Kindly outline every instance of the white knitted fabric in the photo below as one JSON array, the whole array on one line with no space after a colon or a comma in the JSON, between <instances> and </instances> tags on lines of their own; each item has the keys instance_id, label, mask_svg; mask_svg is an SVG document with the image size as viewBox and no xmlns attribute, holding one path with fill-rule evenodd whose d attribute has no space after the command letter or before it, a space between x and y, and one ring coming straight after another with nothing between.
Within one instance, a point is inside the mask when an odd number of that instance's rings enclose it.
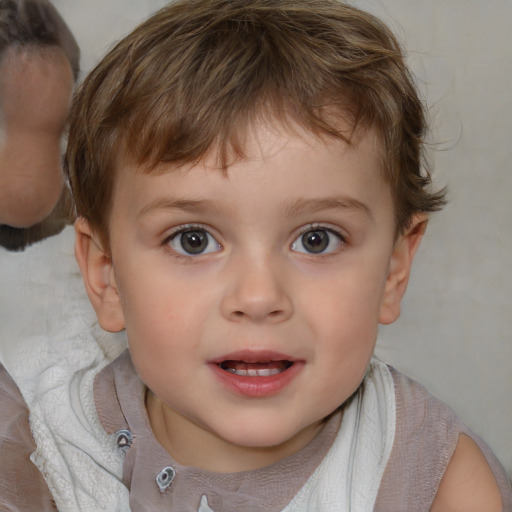
<instances>
[{"instance_id":1,"label":"white knitted fabric","mask_svg":"<svg viewBox=\"0 0 512 512\"><path fill-rule=\"evenodd\" d=\"M324 459L303 487L283 512L329 512L333 511L354 512L368 512L373 510L382 477L394 442L396 422L396 407L394 386L392 376L386 365L374 359L371 363L363 384L359 389L353 401L345 408L340 429L333 445Z\"/></svg>"},{"instance_id":2,"label":"white knitted fabric","mask_svg":"<svg viewBox=\"0 0 512 512\"><path fill-rule=\"evenodd\" d=\"M22 254L0 250L0 309L2 317L0 324L0 359L17 384L29 408L31 429L37 448L31 458L43 475L60 512L98 511L129 511L128 491L122 483L122 456L117 452L114 441L103 430L96 412L93 397L93 381L96 374L126 347L124 336L105 333L96 323L96 318L87 298L74 254L74 231L70 226L60 234L28 248Z\"/></svg>"}]
</instances>

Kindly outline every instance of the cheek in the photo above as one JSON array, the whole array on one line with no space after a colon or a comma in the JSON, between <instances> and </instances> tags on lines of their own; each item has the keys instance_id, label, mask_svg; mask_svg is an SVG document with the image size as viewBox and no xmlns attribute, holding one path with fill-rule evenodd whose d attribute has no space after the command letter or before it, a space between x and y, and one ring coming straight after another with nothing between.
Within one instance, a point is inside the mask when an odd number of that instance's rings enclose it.
<instances>
[{"instance_id":1,"label":"cheek","mask_svg":"<svg viewBox=\"0 0 512 512\"><path fill-rule=\"evenodd\" d=\"M353 271L341 274L317 288L317 292L310 292L311 297L304 296L301 308L308 323L308 328L317 344L316 356L324 369L329 372L334 382L334 388L351 392L355 390L360 383L373 352L377 338L380 303L383 285L382 271L375 273L366 267L366 271L359 272ZM324 389L319 392L337 392L332 389ZM331 382L325 381L325 385L330 387Z\"/></svg>"},{"instance_id":2,"label":"cheek","mask_svg":"<svg viewBox=\"0 0 512 512\"><path fill-rule=\"evenodd\" d=\"M325 278L313 280L303 287L301 294L302 300L301 309L307 313L310 318L317 319L319 327L345 330L352 328L363 331L368 327L373 333L374 327L378 322L378 316L384 288L386 274L383 268L373 267L363 264L349 266L337 273L332 273Z\"/></svg>"},{"instance_id":3,"label":"cheek","mask_svg":"<svg viewBox=\"0 0 512 512\"><path fill-rule=\"evenodd\" d=\"M189 322L187 321L190 314L190 308L184 307L183 301L177 300L175 295L169 292L163 293L154 290L148 293L122 297L123 311L126 321L126 329L128 337L131 343L136 344L142 343L146 345L150 344L154 347L171 347L174 338L182 336Z\"/></svg>"},{"instance_id":4,"label":"cheek","mask_svg":"<svg viewBox=\"0 0 512 512\"><path fill-rule=\"evenodd\" d=\"M200 285L193 286L189 281L162 272L142 273L139 278L120 279L119 287L130 351L134 359L138 358L148 365L152 360L157 365L164 362L184 360L202 340L203 326L207 324L208 316L214 308L212 295Z\"/></svg>"},{"instance_id":5,"label":"cheek","mask_svg":"<svg viewBox=\"0 0 512 512\"><path fill-rule=\"evenodd\" d=\"M188 366L187 359L193 351L194 342L184 325L186 321L181 310L178 302L161 301L153 295L149 301L129 302L126 327L129 348L133 363L139 375L146 384L151 387L153 382L168 378L171 372L177 378L180 371Z\"/></svg>"}]
</instances>

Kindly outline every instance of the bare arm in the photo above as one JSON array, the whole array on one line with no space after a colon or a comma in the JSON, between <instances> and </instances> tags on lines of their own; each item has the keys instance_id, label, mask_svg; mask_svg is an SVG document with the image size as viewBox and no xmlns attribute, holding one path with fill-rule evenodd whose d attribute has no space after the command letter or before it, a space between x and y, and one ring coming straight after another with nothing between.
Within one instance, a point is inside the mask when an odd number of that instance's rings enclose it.
<instances>
[{"instance_id":1,"label":"bare arm","mask_svg":"<svg viewBox=\"0 0 512 512\"><path fill-rule=\"evenodd\" d=\"M475 442L468 436L461 433L455 451L443 477L430 512L502 512L502 503L499 488L489 465L482 452Z\"/></svg>"}]
</instances>

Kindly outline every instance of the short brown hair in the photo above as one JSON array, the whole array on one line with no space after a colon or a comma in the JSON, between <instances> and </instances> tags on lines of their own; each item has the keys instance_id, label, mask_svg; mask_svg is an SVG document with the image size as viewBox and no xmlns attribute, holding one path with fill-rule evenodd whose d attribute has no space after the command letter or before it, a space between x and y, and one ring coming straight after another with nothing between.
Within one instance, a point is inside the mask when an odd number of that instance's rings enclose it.
<instances>
[{"instance_id":1,"label":"short brown hair","mask_svg":"<svg viewBox=\"0 0 512 512\"><path fill-rule=\"evenodd\" d=\"M119 151L149 172L162 162L179 165L198 161L214 148L217 152L220 167L227 168L229 157L243 157L245 128L255 119L264 116L291 127L296 123L318 135L339 137L350 143L350 135L339 130L341 118L355 128L359 126L376 129L382 140L384 173L392 187L395 204L397 233L405 229L414 213L434 211L442 207L444 194L430 192L430 175L423 167L423 142L426 128L424 110L396 39L386 26L374 16L336 0L178 0L158 12L118 44L92 72L81 87L72 106L67 165L78 214L87 219L108 245L108 216L116 165Z\"/></svg>"}]
</instances>

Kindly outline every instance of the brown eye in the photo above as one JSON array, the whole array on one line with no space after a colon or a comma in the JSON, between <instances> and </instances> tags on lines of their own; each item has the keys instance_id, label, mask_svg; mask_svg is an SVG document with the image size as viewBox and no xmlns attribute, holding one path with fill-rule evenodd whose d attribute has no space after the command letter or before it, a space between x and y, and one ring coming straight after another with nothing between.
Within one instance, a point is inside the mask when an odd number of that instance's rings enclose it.
<instances>
[{"instance_id":1,"label":"brown eye","mask_svg":"<svg viewBox=\"0 0 512 512\"><path fill-rule=\"evenodd\" d=\"M181 245L185 251L191 254L199 254L203 252L208 245L208 241L207 234L202 231L192 231L188 232L182 233L180 239Z\"/></svg>"},{"instance_id":2,"label":"brown eye","mask_svg":"<svg viewBox=\"0 0 512 512\"><path fill-rule=\"evenodd\" d=\"M342 236L328 229L313 229L305 232L295 240L291 247L293 251L311 254L326 254L334 251L344 244Z\"/></svg>"},{"instance_id":3,"label":"brown eye","mask_svg":"<svg viewBox=\"0 0 512 512\"><path fill-rule=\"evenodd\" d=\"M324 251L328 247L329 241L329 234L325 231L319 230L317 231L310 231L302 235L302 244L305 249L309 252L314 253L320 253Z\"/></svg>"},{"instance_id":4,"label":"brown eye","mask_svg":"<svg viewBox=\"0 0 512 512\"><path fill-rule=\"evenodd\" d=\"M220 250L220 246L213 236L205 230L201 229L189 229L177 233L170 239L169 244L178 254L194 256L214 252Z\"/></svg>"}]
</instances>

